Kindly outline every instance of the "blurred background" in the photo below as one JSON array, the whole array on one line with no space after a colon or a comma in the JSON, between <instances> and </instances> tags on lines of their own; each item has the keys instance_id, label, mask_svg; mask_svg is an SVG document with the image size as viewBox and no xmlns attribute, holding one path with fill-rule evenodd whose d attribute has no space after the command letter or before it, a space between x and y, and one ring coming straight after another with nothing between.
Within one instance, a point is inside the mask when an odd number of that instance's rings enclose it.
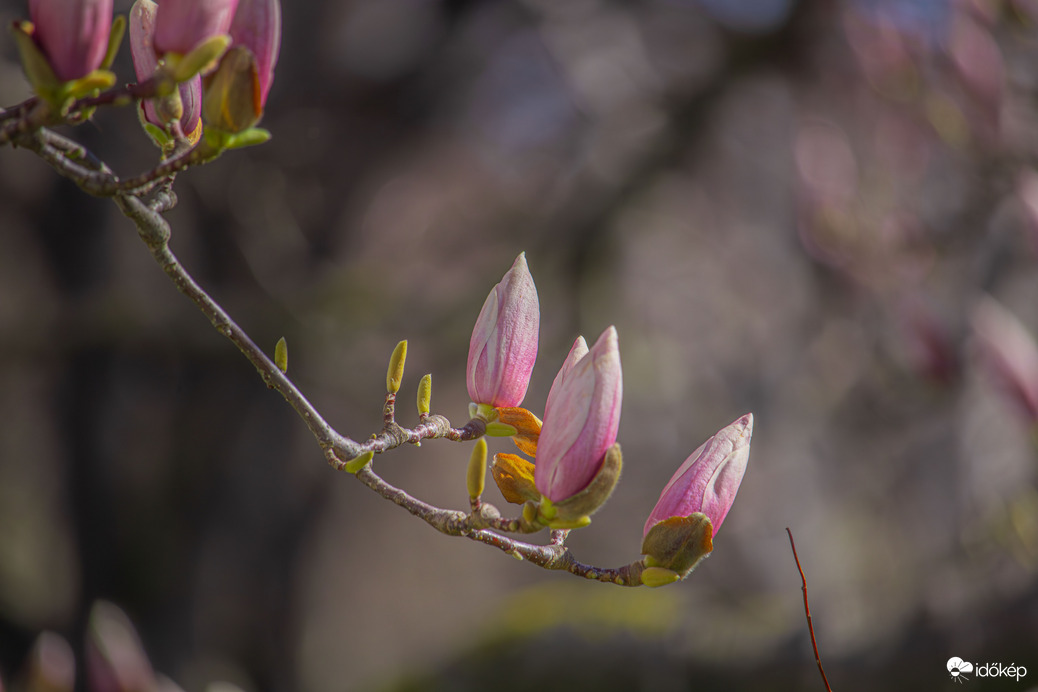
<instances>
[{"instance_id":1,"label":"blurred background","mask_svg":"<svg viewBox=\"0 0 1038 692\"><path fill-rule=\"evenodd\" d=\"M637 559L643 522L675 468L713 432L751 410L756 419L750 468L711 557L686 581L664 589L623 589L540 570L480 545L440 535L328 466L300 419L167 280L112 202L86 196L25 150L0 149L0 678L17 683L40 631L60 633L82 661L89 611L99 598L117 604L134 623L153 666L190 691L224 679L250 691L566 689L649 690L823 689L807 637L800 581L784 529L791 526L808 580L818 643L834 690L952 690L948 658L1027 666L1023 680L971 678L971 689L1035 689L1038 684L1038 504L1034 426L1038 416L1038 61L1038 3L1028 0L443 0L286 1L282 54L263 123L274 139L179 176L171 246L195 277L271 353L280 335L289 341L289 375L340 432L361 439L379 429L385 366L398 339L410 340L400 420L413 425L412 397L421 374L433 373L433 409L460 424L467 418L464 370L470 330L489 289L525 250L542 302L540 355L525 405L537 413L574 337L617 325L626 381L621 433L626 473L610 503L569 540L579 559L608 567ZM464 509L467 447L435 440L375 460L384 476L430 503ZM129 108L67 131L125 175L148 169L157 157ZM30 95L11 40L0 41L0 103L12 106ZM27 16L25 3L2 0L0 21ZM124 81L133 78L126 44L114 66Z\"/></svg>"}]
</instances>

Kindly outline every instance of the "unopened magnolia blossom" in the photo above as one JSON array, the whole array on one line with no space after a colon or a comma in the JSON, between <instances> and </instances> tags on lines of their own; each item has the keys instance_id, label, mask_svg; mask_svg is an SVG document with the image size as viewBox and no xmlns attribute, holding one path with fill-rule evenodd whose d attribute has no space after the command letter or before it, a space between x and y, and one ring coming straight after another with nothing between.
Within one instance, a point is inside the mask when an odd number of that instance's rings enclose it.
<instances>
[{"instance_id":1,"label":"unopened magnolia blossom","mask_svg":"<svg viewBox=\"0 0 1038 692\"><path fill-rule=\"evenodd\" d=\"M538 349L539 311L537 291L529 271L524 252L517 257L510 269L489 294L476 321L470 341L467 365L467 386L469 395L474 403L498 407L517 407L525 397Z\"/></svg>"},{"instance_id":2,"label":"unopened magnolia blossom","mask_svg":"<svg viewBox=\"0 0 1038 692\"><path fill-rule=\"evenodd\" d=\"M658 523L673 517L685 517L698 512L706 515L710 520L714 536L718 531L733 503L744 475L748 463L753 425L753 414L746 414L718 432L692 453L679 468L664 488L644 527L643 537Z\"/></svg>"},{"instance_id":3,"label":"unopened magnolia blossom","mask_svg":"<svg viewBox=\"0 0 1038 692\"><path fill-rule=\"evenodd\" d=\"M113 0L29 0L29 13L34 26L33 37L42 50L59 81L68 81L80 78L99 68L106 54L113 17Z\"/></svg>"},{"instance_id":4,"label":"unopened magnolia blossom","mask_svg":"<svg viewBox=\"0 0 1038 692\"><path fill-rule=\"evenodd\" d=\"M227 34L239 0L161 0L156 18L154 41L155 48L160 54L171 53L187 54L203 41L215 36Z\"/></svg>"},{"instance_id":5,"label":"unopened magnolia blossom","mask_svg":"<svg viewBox=\"0 0 1038 692\"><path fill-rule=\"evenodd\" d=\"M541 494L556 503L568 499L586 488L602 467L606 452L616 441L622 398L622 373L616 329L610 325L589 351L583 338L577 339L555 380L549 393L535 460L535 485Z\"/></svg>"},{"instance_id":6,"label":"unopened magnolia blossom","mask_svg":"<svg viewBox=\"0 0 1038 692\"><path fill-rule=\"evenodd\" d=\"M136 0L129 13L129 35L132 59L136 76L139 82L145 81L154 74L158 64L158 57L154 48L155 17L158 5L151 0ZM182 132L192 141L197 141L201 128L201 77L196 75L190 79L178 85L181 111L179 119ZM147 99L140 102L143 119L161 130L166 130L166 117L157 110L153 100Z\"/></svg>"},{"instance_id":7,"label":"unopened magnolia blossom","mask_svg":"<svg viewBox=\"0 0 1038 692\"><path fill-rule=\"evenodd\" d=\"M259 92L257 96L260 112L266 101L273 79L274 70L279 57L281 38L281 9L279 0L239 0L229 31L235 46L243 46L250 51L255 61Z\"/></svg>"}]
</instances>

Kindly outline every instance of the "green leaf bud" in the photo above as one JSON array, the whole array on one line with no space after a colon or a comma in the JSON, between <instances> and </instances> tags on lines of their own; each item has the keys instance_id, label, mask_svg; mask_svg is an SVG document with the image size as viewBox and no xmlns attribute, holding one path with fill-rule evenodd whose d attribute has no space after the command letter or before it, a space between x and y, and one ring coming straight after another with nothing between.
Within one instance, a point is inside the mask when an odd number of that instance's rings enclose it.
<instances>
[{"instance_id":1,"label":"green leaf bud","mask_svg":"<svg viewBox=\"0 0 1038 692\"><path fill-rule=\"evenodd\" d=\"M681 575L671 570L661 567L647 567L642 571L641 578L644 585L654 588L664 586L675 582L681 579Z\"/></svg>"},{"instance_id":2,"label":"green leaf bud","mask_svg":"<svg viewBox=\"0 0 1038 692\"><path fill-rule=\"evenodd\" d=\"M404 372L406 358L407 344L407 340L403 340L398 343L393 352L391 357L387 374L386 387L388 393L395 393L399 391L401 385Z\"/></svg>"},{"instance_id":3,"label":"green leaf bud","mask_svg":"<svg viewBox=\"0 0 1038 692\"><path fill-rule=\"evenodd\" d=\"M429 415L431 407L431 374L426 374L421 379L418 386L417 399L417 408L420 416Z\"/></svg>"},{"instance_id":4,"label":"green leaf bud","mask_svg":"<svg viewBox=\"0 0 1038 692\"><path fill-rule=\"evenodd\" d=\"M344 466L344 470L351 474L355 474L368 465L372 460L374 455L374 451L368 451L353 459L346 462Z\"/></svg>"},{"instance_id":5,"label":"green leaf bud","mask_svg":"<svg viewBox=\"0 0 1038 692\"><path fill-rule=\"evenodd\" d=\"M485 488L485 482L487 467L487 445L485 439L481 437L477 439L471 454L467 470L467 475L466 479L468 492L471 499L475 500L481 496Z\"/></svg>"},{"instance_id":6,"label":"green leaf bud","mask_svg":"<svg viewBox=\"0 0 1038 692\"><path fill-rule=\"evenodd\" d=\"M277 342L275 347L274 358L275 364L282 373L286 373L288 365L288 352L286 339L282 336Z\"/></svg>"}]
</instances>

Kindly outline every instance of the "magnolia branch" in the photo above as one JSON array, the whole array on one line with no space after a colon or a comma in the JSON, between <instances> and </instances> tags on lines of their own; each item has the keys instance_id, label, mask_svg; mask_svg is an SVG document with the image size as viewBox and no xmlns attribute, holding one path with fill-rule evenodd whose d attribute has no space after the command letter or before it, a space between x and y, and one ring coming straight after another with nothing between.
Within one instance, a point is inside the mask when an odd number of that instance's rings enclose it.
<instances>
[{"instance_id":1,"label":"magnolia branch","mask_svg":"<svg viewBox=\"0 0 1038 692\"><path fill-rule=\"evenodd\" d=\"M552 542L548 545L538 545L517 540L484 528L479 528L482 519L460 511L440 509L426 503L385 481L368 464L356 473L357 479L383 497L388 499L444 534L463 537L492 546L518 559L526 560L545 569L566 571L583 578L624 586L640 586L644 564L641 560L616 568L602 568L584 564L575 559L571 551L564 546L564 531L552 531Z\"/></svg>"},{"instance_id":2,"label":"magnolia branch","mask_svg":"<svg viewBox=\"0 0 1038 692\"><path fill-rule=\"evenodd\" d=\"M361 443L337 432L275 363L191 276L168 246L172 229L160 213L174 206L176 199L170 188L174 173L209 159L193 150L185 151L134 179L120 181L107 165L82 146L41 126L30 133L18 132L12 137L14 143L34 151L60 174L76 182L85 191L96 196L111 197L122 213L133 223L152 256L179 291L198 307L217 331L231 341L253 365L266 385L280 394L300 416L334 468L345 470L349 461L368 453L381 453L400 446L438 438L460 441L473 440L486 434L485 422L477 418L456 429L443 415L422 413L415 428L406 428L396 423L396 393L387 393L383 409L383 430ZM538 545L510 538L501 533L530 533L543 528L518 518L504 518L492 504L476 502L472 513L438 508L421 501L382 479L367 463L354 473L358 479L373 491L400 506L445 535L464 537L496 548L512 556L547 569L566 571L583 578L625 586L639 586L645 565L641 560L616 568L603 568L579 562L565 545L566 530L551 530L549 545ZM141 198L153 192L149 204Z\"/></svg>"}]
</instances>

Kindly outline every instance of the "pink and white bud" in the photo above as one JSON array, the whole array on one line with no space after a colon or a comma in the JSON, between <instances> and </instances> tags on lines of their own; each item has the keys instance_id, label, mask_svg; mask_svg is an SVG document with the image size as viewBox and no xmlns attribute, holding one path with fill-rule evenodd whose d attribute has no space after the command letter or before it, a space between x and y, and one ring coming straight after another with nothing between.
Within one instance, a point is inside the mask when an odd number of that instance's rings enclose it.
<instances>
[{"instance_id":1,"label":"pink and white bud","mask_svg":"<svg viewBox=\"0 0 1038 692\"><path fill-rule=\"evenodd\" d=\"M583 339L577 339L550 392L537 448L535 464L535 483L538 491L554 503L562 502L583 490L601 470L606 452L616 441L622 403L622 373L616 329L612 325L603 333L591 349L582 355Z\"/></svg>"},{"instance_id":2,"label":"pink and white bud","mask_svg":"<svg viewBox=\"0 0 1038 692\"><path fill-rule=\"evenodd\" d=\"M129 34L132 60L138 83L148 79L155 73L158 63L158 58L154 45L155 22L158 5L151 0L136 0L131 8L129 15ZM201 122L201 96L202 92L201 77L197 75L178 85L182 113L180 123L182 132L190 138L196 139ZM162 130L166 129L166 123L156 110L155 104L150 98L141 102L144 120Z\"/></svg>"},{"instance_id":3,"label":"pink and white bud","mask_svg":"<svg viewBox=\"0 0 1038 692\"><path fill-rule=\"evenodd\" d=\"M498 407L517 407L525 397L538 349L539 309L537 292L526 262L525 253L521 253L501 281L490 292L477 319L471 338L467 364L467 389L473 402Z\"/></svg>"},{"instance_id":4,"label":"pink and white bud","mask_svg":"<svg viewBox=\"0 0 1038 692\"><path fill-rule=\"evenodd\" d=\"M259 100L260 110L264 106L273 80L274 69L279 57L281 38L281 8L279 0L240 0L229 30L234 45L245 46L251 51L255 59L259 86Z\"/></svg>"},{"instance_id":5,"label":"pink and white bud","mask_svg":"<svg viewBox=\"0 0 1038 692\"><path fill-rule=\"evenodd\" d=\"M69 81L80 78L101 67L108 47L109 36L113 19L113 0L29 0L29 16L35 27L33 36L47 58L56 76L62 81Z\"/></svg>"},{"instance_id":6,"label":"pink and white bud","mask_svg":"<svg viewBox=\"0 0 1038 692\"><path fill-rule=\"evenodd\" d=\"M1008 396L1029 422L1038 422L1038 348L1032 335L1016 317L992 298L984 298L974 308L971 318L976 346L980 357L1000 385L1004 387Z\"/></svg>"},{"instance_id":7,"label":"pink and white bud","mask_svg":"<svg viewBox=\"0 0 1038 692\"><path fill-rule=\"evenodd\" d=\"M753 424L753 414L746 414L718 432L689 456L664 488L644 527L643 537L657 524L672 517L686 517L696 512L704 514L710 519L715 536L733 503L744 475L748 463Z\"/></svg>"},{"instance_id":8,"label":"pink and white bud","mask_svg":"<svg viewBox=\"0 0 1038 692\"><path fill-rule=\"evenodd\" d=\"M239 0L162 0L155 21L154 46L159 54L172 53L187 54L201 42L215 36L227 34Z\"/></svg>"}]
</instances>

